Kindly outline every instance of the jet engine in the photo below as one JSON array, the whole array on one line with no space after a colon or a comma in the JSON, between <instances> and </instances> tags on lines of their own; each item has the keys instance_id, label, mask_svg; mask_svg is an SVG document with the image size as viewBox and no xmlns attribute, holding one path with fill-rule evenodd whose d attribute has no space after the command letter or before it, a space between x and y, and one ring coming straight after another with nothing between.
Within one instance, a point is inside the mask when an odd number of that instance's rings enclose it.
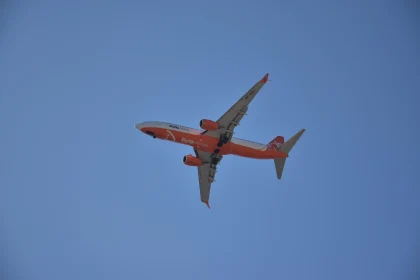
<instances>
[{"instance_id":1,"label":"jet engine","mask_svg":"<svg viewBox=\"0 0 420 280\"><path fill-rule=\"evenodd\" d=\"M203 118L200 122L200 127L205 130L215 130L219 129L219 124L216 122L210 120L204 119Z\"/></svg>"},{"instance_id":2,"label":"jet engine","mask_svg":"<svg viewBox=\"0 0 420 280\"><path fill-rule=\"evenodd\" d=\"M194 156L190 155L187 155L183 157L183 163L190 166L200 166L202 163L202 161L198 158Z\"/></svg>"}]
</instances>

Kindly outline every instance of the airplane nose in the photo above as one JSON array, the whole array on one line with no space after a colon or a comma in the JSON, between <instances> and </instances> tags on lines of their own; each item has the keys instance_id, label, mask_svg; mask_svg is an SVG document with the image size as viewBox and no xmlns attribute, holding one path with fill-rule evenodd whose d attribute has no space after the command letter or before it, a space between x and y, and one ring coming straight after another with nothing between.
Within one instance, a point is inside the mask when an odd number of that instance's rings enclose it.
<instances>
[{"instance_id":1,"label":"airplane nose","mask_svg":"<svg viewBox=\"0 0 420 280\"><path fill-rule=\"evenodd\" d=\"M144 123L139 123L135 125L136 128L141 131L141 130L144 126Z\"/></svg>"}]
</instances>

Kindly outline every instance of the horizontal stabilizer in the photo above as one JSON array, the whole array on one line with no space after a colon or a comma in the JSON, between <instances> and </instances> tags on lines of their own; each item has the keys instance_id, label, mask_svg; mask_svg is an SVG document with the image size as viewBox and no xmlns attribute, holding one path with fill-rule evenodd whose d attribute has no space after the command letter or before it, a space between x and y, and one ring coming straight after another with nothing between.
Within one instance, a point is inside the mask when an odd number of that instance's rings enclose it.
<instances>
[{"instance_id":1,"label":"horizontal stabilizer","mask_svg":"<svg viewBox=\"0 0 420 280\"><path fill-rule=\"evenodd\" d=\"M289 154L292 149L302 135L305 131L305 129L302 129L288 140L282 145L281 145L279 150L284 153ZM278 158L274 159L274 160L277 177L279 180L281 179L285 164L286 160L286 158Z\"/></svg>"},{"instance_id":2,"label":"horizontal stabilizer","mask_svg":"<svg viewBox=\"0 0 420 280\"><path fill-rule=\"evenodd\" d=\"M277 175L277 178L280 180L282 176L283 171L286 159L287 158L276 158L278 159L274 159L275 167Z\"/></svg>"},{"instance_id":3,"label":"horizontal stabilizer","mask_svg":"<svg viewBox=\"0 0 420 280\"><path fill-rule=\"evenodd\" d=\"M305 131L305 129L302 129L292 137L284 143L280 149L280 151L284 152L285 153L289 154L292 149L297 142L301 136Z\"/></svg>"}]
</instances>

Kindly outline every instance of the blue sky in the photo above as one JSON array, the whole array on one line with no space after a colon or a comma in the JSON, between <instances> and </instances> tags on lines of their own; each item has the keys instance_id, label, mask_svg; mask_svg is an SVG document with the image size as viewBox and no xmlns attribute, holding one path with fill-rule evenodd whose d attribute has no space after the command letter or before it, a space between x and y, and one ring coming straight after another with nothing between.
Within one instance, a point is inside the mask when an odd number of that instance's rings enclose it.
<instances>
[{"instance_id":1,"label":"blue sky","mask_svg":"<svg viewBox=\"0 0 420 280\"><path fill-rule=\"evenodd\" d=\"M40 1L18 1L7 6L0 27L0 201L1 210L0 264L7 279L378 279L417 279L419 274L420 192L418 188L419 59L418 10L413 1L147 1ZM302 128L307 129L288 159L281 182L276 179L273 160L257 160L228 156L223 159L210 197L211 211L200 202L196 168L183 165L181 157L192 152L191 148L150 138L134 129L136 122L156 120L197 127L201 118L216 119L265 74L270 72L270 79L253 102L236 133L237 137L267 143L279 134L288 138Z\"/></svg>"}]
</instances>

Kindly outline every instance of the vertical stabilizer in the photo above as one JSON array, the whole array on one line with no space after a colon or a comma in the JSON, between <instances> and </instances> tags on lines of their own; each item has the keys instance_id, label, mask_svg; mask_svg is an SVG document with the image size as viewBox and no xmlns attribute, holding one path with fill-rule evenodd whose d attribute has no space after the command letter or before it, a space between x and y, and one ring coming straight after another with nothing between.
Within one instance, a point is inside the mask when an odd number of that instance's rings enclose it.
<instances>
[{"instance_id":1,"label":"vertical stabilizer","mask_svg":"<svg viewBox=\"0 0 420 280\"><path fill-rule=\"evenodd\" d=\"M280 149L284 143L284 137L282 136L278 136L272 140L272 141L268 143L270 144L267 144L268 148L277 149L275 150L280 150Z\"/></svg>"}]
</instances>

